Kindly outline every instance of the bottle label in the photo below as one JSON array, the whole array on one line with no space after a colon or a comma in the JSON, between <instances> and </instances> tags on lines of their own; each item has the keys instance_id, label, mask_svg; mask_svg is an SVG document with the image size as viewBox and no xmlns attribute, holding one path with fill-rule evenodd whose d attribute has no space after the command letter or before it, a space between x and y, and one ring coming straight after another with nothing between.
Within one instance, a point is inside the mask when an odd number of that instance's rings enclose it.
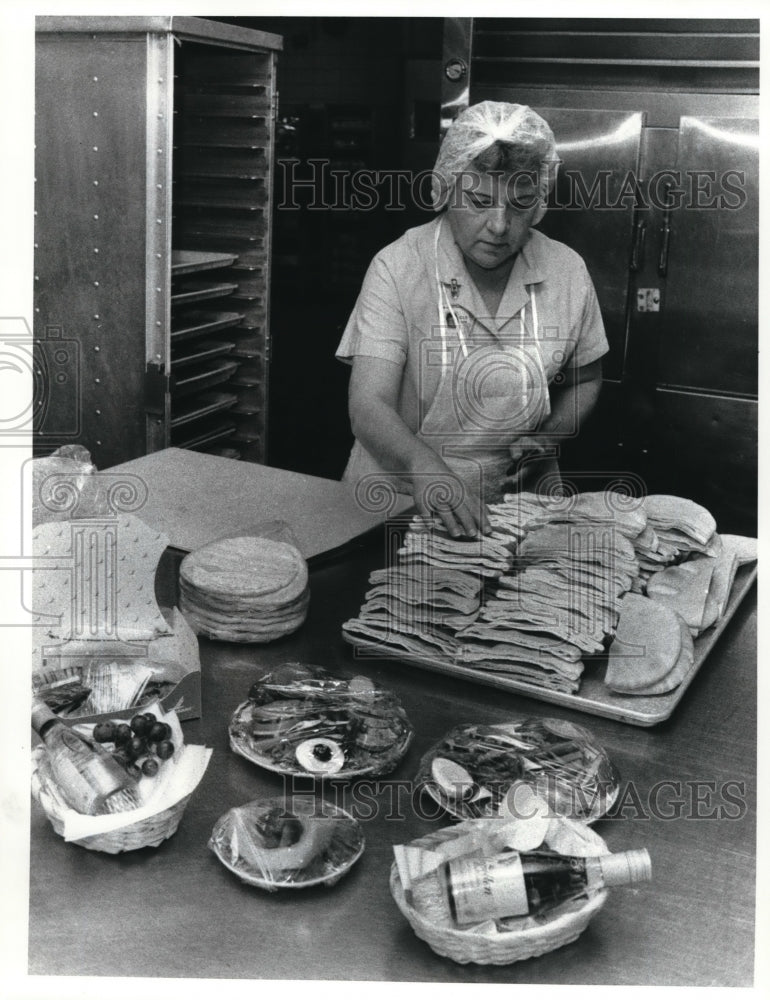
<instances>
[{"instance_id":1,"label":"bottle label","mask_svg":"<svg viewBox=\"0 0 770 1000\"><path fill-rule=\"evenodd\" d=\"M51 761L57 784L62 795L72 809L78 812L90 815L96 813L98 806L98 791L92 787L87 778L82 773L82 769L64 754L52 754Z\"/></svg>"},{"instance_id":2,"label":"bottle label","mask_svg":"<svg viewBox=\"0 0 770 1000\"><path fill-rule=\"evenodd\" d=\"M449 863L449 888L453 900L456 919L459 924L478 922L499 917L526 915L530 911L520 856L514 852L507 856L487 859L473 858L458 859Z\"/></svg>"},{"instance_id":3,"label":"bottle label","mask_svg":"<svg viewBox=\"0 0 770 1000\"><path fill-rule=\"evenodd\" d=\"M121 775L116 771L117 767L97 749L93 749L77 734L65 727L59 732L57 746L49 746L52 764L62 793L76 811L88 814L100 813L102 800L122 787Z\"/></svg>"}]
</instances>

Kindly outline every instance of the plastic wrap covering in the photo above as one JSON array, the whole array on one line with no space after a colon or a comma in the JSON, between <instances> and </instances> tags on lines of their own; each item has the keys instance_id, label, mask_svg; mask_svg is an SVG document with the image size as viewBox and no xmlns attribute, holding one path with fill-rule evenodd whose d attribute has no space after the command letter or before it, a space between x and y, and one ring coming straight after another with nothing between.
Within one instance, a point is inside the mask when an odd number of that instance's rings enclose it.
<instances>
[{"instance_id":1,"label":"plastic wrap covering","mask_svg":"<svg viewBox=\"0 0 770 1000\"><path fill-rule=\"evenodd\" d=\"M282 888L299 888L318 884L333 885L363 853L364 839L360 824L342 809L308 796L294 796L289 800L275 799L259 800L231 809L217 821L209 841L209 847L226 867L248 884L272 891Z\"/></svg>"},{"instance_id":2,"label":"plastic wrap covering","mask_svg":"<svg viewBox=\"0 0 770 1000\"><path fill-rule=\"evenodd\" d=\"M180 609L196 632L218 640L251 643L267 643L296 631L305 621L309 607L310 593L307 563L299 549L296 537L289 524L279 519L260 523L246 536L220 538L186 555L180 566Z\"/></svg>"},{"instance_id":3,"label":"plastic wrap covering","mask_svg":"<svg viewBox=\"0 0 770 1000\"><path fill-rule=\"evenodd\" d=\"M503 808L510 810L510 790L522 781L534 789L556 814L590 822L602 816L617 798L620 778L609 757L587 729L559 719L524 718L513 722L495 725L462 725L451 730L422 758L416 781L454 817L464 819L498 815Z\"/></svg>"},{"instance_id":4,"label":"plastic wrap covering","mask_svg":"<svg viewBox=\"0 0 770 1000\"><path fill-rule=\"evenodd\" d=\"M32 507L33 525L70 519L73 506L78 506L78 516L94 516L103 512L105 501L99 495L99 485L96 480L91 478L97 467L92 463L90 453L81 445L67 445L59 448L49 456L32 460Z\"/></svg>"},{"instance_id":5,"label":"plastic wrap covering","mask_svg":"<svg viewBox=\"0 0 770 1000\"><path fill-rule=\"evenodd\" d=\"M348 680L329 675L323 668L296 663L285 663L264 676L251 687L248 700L237 707L230 724L230 740L232 748L246 758L270 770L290 775L323 777L385 774L392 770L404 754L412 738L412 727L397 698L390 692L377 686L367 677L357 676Z\"/></svg>"}]
</instances>

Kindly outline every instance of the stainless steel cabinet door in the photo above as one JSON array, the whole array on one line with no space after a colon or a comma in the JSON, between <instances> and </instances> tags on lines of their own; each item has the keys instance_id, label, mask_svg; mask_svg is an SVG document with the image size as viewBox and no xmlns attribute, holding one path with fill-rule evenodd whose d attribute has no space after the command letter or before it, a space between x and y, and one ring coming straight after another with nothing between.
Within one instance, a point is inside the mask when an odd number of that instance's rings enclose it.
<instances>
[{"instance_id":1,"label":"stainless steel cabinet door","mask_svg":"<svg viewBox=\"0 0 770 1000\"><path fill-rule=\"evenodd\" d=\"M681 202L671 210L667 261L664 254L659 263L665 278L665 303L660 334L658 377L659 384L751 396L757 395L758 257L758 121L749 119L681 117L675 178L679 188L673 195Z\"/></svg>"},{"instance_id":2,"label":"stainless steel cabinet door","mask_svg":"<svg viewBox=\"0 0 770 1000\"><path fill-rule=\"evenodd\" d=\"M629 262L632 242L635 179L638 175L643 117L639 112L544 107L538 106L534 109L549 122L556 138L558 155L562 161L550 208L538 228L550 236L570 246L583 257L596 288L610 346L610 352L604 360L604 378L614 380L621 378L625 349Z\"/></svg>"}]
</instances>

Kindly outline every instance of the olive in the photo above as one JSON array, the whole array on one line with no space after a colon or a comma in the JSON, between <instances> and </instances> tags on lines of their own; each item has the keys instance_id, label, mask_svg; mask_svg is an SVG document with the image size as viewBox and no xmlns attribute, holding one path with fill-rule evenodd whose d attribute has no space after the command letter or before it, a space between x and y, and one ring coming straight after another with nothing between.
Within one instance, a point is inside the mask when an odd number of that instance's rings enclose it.
<instances>
[{"instance_id":1,"label":"olive","mask_svg":"<svg viewBox=\"0 0 770 1000\"><path fill-rule=\"evenodd\" d=\"M321 743L314 745L312 752L314 757L321 762L325 762L330 760L332 755L332 750L328 745Z\"/></svg>"},{"instance_id":2,"label":"olive","mask_svg":"<svg viewBox=\"0 0 770 1000\"><path fill-rule=\"evenodd\" d=\"M95 725L93 732L93 739L99 743L114 742L115 738L116 727L114 723L107 721Z\"/></svg>"},{"instance_id":3,"label":"olive","mask_svg":"<svg viewBox=\"0 0 770 1000\"><path fill-rule=\"evenodd\" d=\"M158 772L159 768L159 764L157 759L153 757L147 757L144 761L141 767L142 774L148 777L154 777Z\"/></svg>"},{"instance_id":4,"label":"olive","mask_svg":"<svg viewBox=\"0 0 770 1000\"><path fill-rule=\"evenodd\" d=\"M126 745L127 752L130 758L135 760L146 752L147 746L146 740L139 736L135 736L130 739Z\"/></svg>"},{"instance_id":5,"label":"olive","mask_svg":"<svg viewBox=\"0 0 770 1000\"><path fill-rule=\"evenodd\" d=\"M151 726L151 725L146 715L141 713L136 715L131 719L130 726L131 729L134 734L139 737L146 736Z\"/></svg>"},{"instance_id":6,"label":"olive","mask_svg":"<svg viewBox=\"0 0 770 1000\"><path fill-rule=\"evenodd\" d=\"M156 751L157 757L161 760L165 760L170 758L173 756L175 749L173 742L169 740L164 740L157 744Z\"/></svg>"},{"instance_id":7,"label":"olive","mask_svg":"<svg viewBox=\"0 0 770 1000\"><path fill-rule=\"evenodd\" d=\"M155 722L149 731L148 740L151 743L159 743L164 740L167 740L171 735L171 728L168 724L161 722Z\"/></svg>"},{"instance_id":8,"label":"olive","mask_svg":"<svg viewBox=\"0 0 770 1000\"><path fill-rule=\"evenodd\" d=\"M116 746L123 746L128 743L132 736L130 726L124 723L116 726L114 734L114 742Z\"/></svg>"}]
</instances>

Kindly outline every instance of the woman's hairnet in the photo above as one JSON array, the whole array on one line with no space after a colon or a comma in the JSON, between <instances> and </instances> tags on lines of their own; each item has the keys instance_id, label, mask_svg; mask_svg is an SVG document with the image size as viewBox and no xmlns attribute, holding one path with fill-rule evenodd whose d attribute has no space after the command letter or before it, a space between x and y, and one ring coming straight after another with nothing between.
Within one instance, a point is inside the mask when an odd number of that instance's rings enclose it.
<instances>
[{"instance_id":1,"label":"woman's hairnet","mask_svg":"<svg viewBox=\"0 0 770 1000\"><path fill-rule=\"evenodd\" d=\"M554 183L558 163L553 133L546 121L528 106L502 102L484 101L462 111L449 127L443 139L433 171L432 184L432 198L434 210L439 210L446 204L460 174L471 168L474 159L499 141L515 147L516 159L520 170L538 172L540 184L547 191Z\"/></svg>"}]
</instances>

